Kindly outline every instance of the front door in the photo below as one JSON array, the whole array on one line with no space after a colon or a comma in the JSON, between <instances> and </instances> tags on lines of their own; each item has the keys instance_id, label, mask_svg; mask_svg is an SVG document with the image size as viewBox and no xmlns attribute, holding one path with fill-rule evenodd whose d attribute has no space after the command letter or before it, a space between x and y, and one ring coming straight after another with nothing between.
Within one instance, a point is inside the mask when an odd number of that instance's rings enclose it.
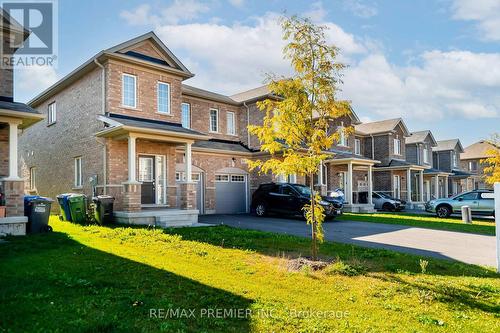
<instances>
[{"instance_id":1,"label":"front door","mask_svg":"<svg viewBox=\"0 0 500 333\"><path fill-rule=\"evenodd\" d=\"M141 204L156 204L155 171L155 156L139 156L139 181L142 182L141 191Z\"/></svg>"}]
</instances>

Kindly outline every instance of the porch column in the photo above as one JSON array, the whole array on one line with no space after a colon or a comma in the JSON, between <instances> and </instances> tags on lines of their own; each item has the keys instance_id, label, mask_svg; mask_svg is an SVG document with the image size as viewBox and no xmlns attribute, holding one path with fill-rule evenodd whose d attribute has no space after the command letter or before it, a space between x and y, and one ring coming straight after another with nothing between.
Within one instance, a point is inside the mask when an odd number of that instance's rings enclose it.
<instances>
[{"instance_id":1,"label":"porch column","mask_svg":"<svg viewBox=\"0 0 500 333\"><path fill-rule=\"evenodd\" d=\"M407 186L406 184L407 190L407 202L411 202L412 200L412 196L411 179L411 170L409 167L407 170Z\"/></svg>"},{"instance_id":2,"label":"porch column","mask_svg":"<svg viewBox=\"0 0 500 333\"><path fill-rule=\"evenodd\" d=\"M123 196L122 201L123 210L127 212L136 212L141 210L141 183L138 182L136 178L136 138L133 134L129 134L128 139L128 180L123 184L124 188Z\"/></svg>"},{"instance_id":3,"label":"porch column","mask_svg":"<svg viewBox=\"0 0 500 333\"><path fill-rule=\"evenodd\" d=\"M350 205L354 204L353 203L353 167L352 162L349 162L348 164L347 183L347 200Z\"/></svg>"},{"instance_id":4,"label":"porch column","mask_svg":"<svg viewBox=\"0 0 500 333\"><path fill-rule=\"evenodd\" d=\"M435 178L435 198L438 199L439 197L439 182L438 175L436 175Z\"/></svg>"},{"instance_id":5,"label":"porch column","mask_svg":"<svg viewBox=\"0 0 500 333\"><path fill-rule=\"evenodd\" d=\"M18 175L18 128L19 122L9 122L9 158L8 162L9 170L9 175L7 180L20 180L20 177Z\"/></svg>"},{"instance_id":6,"label":"porch column","mask_svg":"<svg viewBox=\"0 0 500 333\"><path fill-rule=\"evenodd\" d=\"M190 143L186 143L185 146L185 175L186 173L185 180L187 182L191 182L192 180L192 144Z\"/></svg>"},{"instance_id":7,"label":"porch column","mask_svg":"<svg viewBox=\"0 0 500 333\"><path fill-rule=\"evenodd\" d=\"M419 175L419 179L420 197L420 201L423 202L425 201L424 196L424 175L423 170L420 170Z\"/></svg>"},{"instance_id":8,"label":"porch column","mask_svg":"<svg viewBox=\"0 0 500 333\"><path fill-rule=\"evenodd\" d=\"M372 178L372 165L369 165L368 168L367 181L368 179L368 204L373 204L372 195L372 189L373 185Z\"/></svg>"},{"instance_id":9,"label":"porch column","mask_svg":"<svg viewBox=\"0 0 500 333\"><path fill-rule=\"evenodd\" d=\"M136 177L136 137L131 134L128 137L128 183L135 183L137 182Z\"/></svg>"},{"instance_id":10,"label":"porch column","mask_svg":"<svg viewBox=\"0 0 500 333\"><path fill-rule=\"evenodd\" d=\"M448 176L445 176L445 180L444 193L444 197L447 198L449 194L448 192L449 190L449 180Z\"/></svg>"}]
</instances>

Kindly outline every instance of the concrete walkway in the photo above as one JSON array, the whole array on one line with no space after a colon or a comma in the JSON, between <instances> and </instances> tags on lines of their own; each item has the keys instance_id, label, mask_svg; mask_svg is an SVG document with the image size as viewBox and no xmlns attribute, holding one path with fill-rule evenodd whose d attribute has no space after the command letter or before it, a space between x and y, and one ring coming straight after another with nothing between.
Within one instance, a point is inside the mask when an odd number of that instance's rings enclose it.
<instances>
[{"instance_id":1,"label":"concrete walkway","mask_svg":"<svg viewBox=\"0 0 500 333\"><path fill-rule=\"evenodd\" d=\"M460 261L465 263L490 266L496 266L496 250L495 237L475 234L419 228L406 226L374 223L343 221L334 221L324 223L325 240L359 245L365 247L382 248L424 256ZM235 227L288 234L297 236L310 237L310 228L304 221L297 219L270 217L260 218L249 215L207 215L199 217L199 222L209 224L224 224Z\"/></svg>"}]
</instances>

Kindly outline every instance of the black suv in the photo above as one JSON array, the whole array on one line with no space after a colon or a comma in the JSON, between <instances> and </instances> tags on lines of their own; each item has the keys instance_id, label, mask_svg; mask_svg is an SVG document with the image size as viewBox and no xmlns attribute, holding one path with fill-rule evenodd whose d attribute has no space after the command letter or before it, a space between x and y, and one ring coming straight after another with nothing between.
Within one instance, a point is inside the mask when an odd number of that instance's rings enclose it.
<instances>
[{"instance_id":1,"label":"black suv","mask_svg":"<svg viewBox=\"0 0 500 333\"><path fill-rule=\"evenodd\" d=\"M306 205L310 203L310 188L306 185L287 183L269 183L265 184L261 184L257 190L253 193L251 207L252 211L258 216L264 216L268 213L277 213L291 215L299 215L304 216L304 212L302 208ZM326 217L331 218L342 213L343 202L336 198L326 197L322 197L321 205L323 206Z\"/></svg>"}]
</instances>

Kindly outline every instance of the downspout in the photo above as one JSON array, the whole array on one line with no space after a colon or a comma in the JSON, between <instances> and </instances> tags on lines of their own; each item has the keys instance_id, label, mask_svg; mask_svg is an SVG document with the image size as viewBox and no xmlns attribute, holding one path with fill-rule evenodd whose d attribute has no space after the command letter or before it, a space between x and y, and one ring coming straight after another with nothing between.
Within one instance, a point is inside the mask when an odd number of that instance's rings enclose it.
<instances>
[{"instance_id":1,"label":"downspout","mask_svg":"<svg viewBox=\"0 0 500 333\"><path fill-rule=\"evenodd\" d=\"M101 95L102 99L101 106L101 111L102 115L106 115L106 102L105 79L105 68L102 64L98 62L96 57L93 62L101 69ZM96 137L96 141L103 146L103 156L102 154L103 162L103 194L107 194L107 158L106 139L103 139L103 142L100 142Z\"/></svg>"},{"instance_id":2,"label":"downspout","mask_svg":"<svg viewBox=\"0 0 500 333\"><path fill-rule=\"evenodd\" d=\"M370 134L371 140L371 156L372 160L376 159L374 157L374 139L373 134Z\"/></svg>"},{"instance_id":3,"label":"downspout","mask_svg":"<svg viewBox=\"0 0 500 333\"><path fill-rule=\"evenodd\" d=\"M250 126L250 119L249 108L245 101L243 104L247 111L247 145L250 149L250 135L249 131L248 126Z\"/></svg>"}]
</instances>

